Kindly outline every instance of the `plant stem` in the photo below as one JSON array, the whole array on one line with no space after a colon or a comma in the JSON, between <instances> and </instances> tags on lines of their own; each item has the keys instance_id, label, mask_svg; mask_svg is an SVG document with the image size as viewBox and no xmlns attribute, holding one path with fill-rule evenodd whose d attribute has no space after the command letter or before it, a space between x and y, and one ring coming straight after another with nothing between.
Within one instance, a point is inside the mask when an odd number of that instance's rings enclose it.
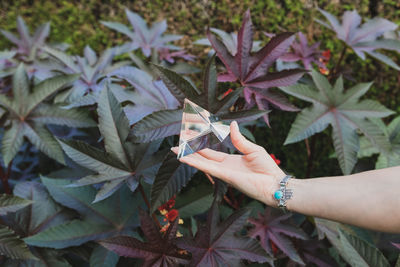
<instances>
[{"instance_id":1,"label":"plant stem","mask_svg":"<svg viewBox=\"0 0 400 267\"><path fill-rule=\"evenodd\" d=\"M223 198L224 198L224 199L228 204L229 205L234 208L236 209L232 202L230 200L225 194ZM204 173L212 185L215 185L215 181L214 180L209 174L205 173Z\"/></svg>"},{"instance_id":2,"label":"plant stem","mask_svg":"<svg viewBox=\"0 0 400 267\"><path fill-rule=\"evenodd\" d=\"M340 55L340 57L334 68L332 72L331 78L334 78L337 73L342 62L344 58L347 48L347 47L348 46L344 45Z\"/></svg>"},{"instance_id":3,"label":"plant stem","mask_svg":"<svg viewBox=\"0 0 400 267\"><path fill-rule=\"evenodd\" d=\"M151 210L151 206L149 201L145 193L142 185L140 184L139 183L138 188L144 200L147 207L148 207L149 211ZM151 215L153 219L161 230L162 227L155 214L153 212Z\"/></svg>"},{"instance_id":4,"label":"plant stem","mask_svg":"<svg viewBox=\"0 0 400 267\"><path fill-rule=\"evenodd\" d=\"M0 174L2 183L5 193L11 195L9 194L13 194L12 193L8 180L11 173L11 172L12 160L8 165L6 172L4 172L4 170L0 165Z\"/></svg>"}]
</instances>

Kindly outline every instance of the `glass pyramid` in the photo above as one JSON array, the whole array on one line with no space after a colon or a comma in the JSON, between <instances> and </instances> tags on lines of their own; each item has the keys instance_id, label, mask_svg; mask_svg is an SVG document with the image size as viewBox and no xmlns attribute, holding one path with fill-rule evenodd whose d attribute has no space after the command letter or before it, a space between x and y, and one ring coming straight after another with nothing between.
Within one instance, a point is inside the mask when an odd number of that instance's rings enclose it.
<instances>
[{"instance_id":1,"label":"glass pyramid","mask_svg":"<svg viewBox=\"0 0 400 267\"><path fill-rule=\"evenodd\" d=\"M178 159L185 156L196 152L200 150L222 141L230 134L230 127L228 123L219 120L218 117L212 114L208 111L189 100L185 98L184 104L180 135L179 144L179 151L177 157Z\"/></svg>"}]
</instances>

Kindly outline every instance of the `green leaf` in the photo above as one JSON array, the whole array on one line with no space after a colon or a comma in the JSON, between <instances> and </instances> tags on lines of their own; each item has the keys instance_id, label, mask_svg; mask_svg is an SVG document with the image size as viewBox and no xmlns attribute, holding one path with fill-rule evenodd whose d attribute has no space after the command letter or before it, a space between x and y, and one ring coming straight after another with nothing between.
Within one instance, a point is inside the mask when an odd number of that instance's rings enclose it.
<instances>
[{"instance_id":1,"label":"green leaf","mask_svg":"<svg viewBox=\"0 0 400 267\"><path fill-rule=\"evenodd\" d=\"M392 59L385 55L377 52L369 51L371 52L365 52L368 54L376 59L377 59L387 65L393 68L398 71L400 71L400 66L395 63Z\"/></svg>"},{"instance_id":2,"label":"green leaf","mask_svg":"<svg viewBox=\"0 0 400 267\"><path fill-rule=\"evenodd\" d=\"M24 208L32 203L32 201L28 200L15 196L4 194L0 194L0 215L5 215L9 212L15 212L20 209Z\"/></svg>"},{"instance_id":3,"label":"green leaf","mask_svg":"<svg viewBox=\"0 0 400 267\"><path fill-rule=\"evenodd\" d=\"M105 238L113 234L113 230L107 225L98 224L85 221L78 220L74 220L47 229L35 235L24 238L25 243L33 246L54 248L59 249L68 247L73 246L77 246L92 240Z\"/></svg>"},{"instance_id":4,"label":"green leaf","mask_svg":"<svg viewBox=\"0 0 400 267\"><path fill-rule=\"evenodd\" d=\"M93 251L90 258L90 267L114 267L118 264L119 257L117 254L112 251L108 250L102 246L101 245L97 245L93 250Z\"/></svg>"},{"instance_id":5,"label":"green leaf","mask_svg":"<svg viewBox=\"0 0 400 267\"><path fill-rule=\"evenodd\" d=\"M99 129L101 133L104 138L105 147L106 151L112 155L116 158L128 168L130 167L129 158L127 152L123 144L126 142L127 137L129 133L129 122L120 104L109 89L106 87L100 94L98 102L98 106L97 110L99 115Z\"/></svg>"},{"instance_id":6,"label":"green leaf","mask_svg":"<svg viewBox=\"0 0 400 267\"><path fill-rule=\"evenodd\" d=\"M147 116L137 123L133 128L130 133L130 137L134 139L135 142L148 142L166 137L173 135L179 134L182 117L182 109L175 110L164 110L155 112Z\"/></svg>"},{"instance_id":7,"label":"green leaf","mask_svg":"<svg viewBox=\"0 0 400 267\"><path fill-rule=\"evenodd\" d=\"M167 201L174 195L180 191L189 181L193 175L197 171L196 169L185 164L180 163L180 161L176 159L176 155L171 152L166 157L157 174L153 185L151 189L151 212L153 212L160 206Z\"/></svg>"},{"instance_id":8,"label":"green leaf","mask_svg":"<svg viewBox=\"0 0 400 267\"><path fill-rule=\"evenodd\" d=\"M29 82L28 77L26 73L25 68L23 63L19 64L13 76L13 86L12 91L13 89L14 102L17 103L18 108L18 112L23 113L27 106L29 102L28 98L29 90Z\"/></svg>"},{"instance_id":9,"label":"green leaf","mask_svg":"<svg viewBox=\"0 0 400 267\"><path fill-rule=\"evenodd\" d=\"M125 175L129 175L131 173L125 169L123 165L111 157L105 152L92 146L80 141L66 140L59 140L63 150L69 157L82 166L99 173L108 174L112 176L120 177Z\"/></svg>"},{"instance_id":10,"label":"green leaf","mask_svg":"<svg viewBox=\"0 0 400 267\"><path fill-rule=\"evenodd\" d=\"M71 214L60 205L57 204L50 196L43 184L36 182L19 182L14 188L14 195L32 202L31 205L17 211L16 213L7 215L12 218L13 223L17 229L19 229L23 232L23 236L27 236L35 234L50 227L64 222L71 218Z\"/></svg>"},{"instance_id":11,"label":"green leaf","mask_svg":"<svg viewBox=\"0 0 400 267\"><path fill-rule=\"evenodd\" d=\"M175 72L165 68L158 65L152 64L153 68L163 81L172 94L178 99L181 104L185 100L183 99L188 98L193 101L199 100L198 99L200 92L194 87L185 79L180 75Z\"/></svg>"},{"instance_id":12,"label":"green leaf","mask_svg":"<svg viewBox=\"0 0 400 267\"><path fill-rule=\"evenodd\" d=\"M288 144L300 141L326 129L328 125L332 125L332 139L342 172L345 174L350 174L357 160L357 155L359 148L359 137L357 131L358 129L373 142L379 146L381 150L388 150L389 146L384 134L378 127L367 120L368 119L385 117L394 113L375 101L367 100L359 100L359 98L365 94L370 87L372 83L366 83L358 84L348 90L343 92L343 81L341 77L336 81L334 88L332 88L325 76L313 70L312 75L313 81L318 90L317 92L312 86L301 85L297 85L286 87L280 87L283 91L294 96L313 103L313 106L303 109L301 113L297 115L296 119L292 126L286 139L284 144Z\"/></svg>"},{"instance_id":13,"label":"green leaf","mask_svg":"<svg viewBox=\"0 0 400 267\"><path fill-rule=\"evenodd\" d=\"M12 102L6 95L0 94L0 106L4 107L7 110L15 112L13 113L18 113L18 110L14 110L13 104Z\"/></svg>"},{"instance_id":14,"label":"green leaf","mask_svg":"<svg viewBox=\"0 0 400 267\"><path fill-rule=\"evenodd\" d=\"M35 125L28 125L26 122L24 125L24 134L29 140L33 144L40 150L51 158L52 158L65 165L63 153L61 148L59 144L51 132L45 127L41 125L33 124Z\"/></svg>"},{"instance_id":15,"label":"green leaf","mask_svg":"<svg viewBox=\"0 0 400 267\"><path fill-rule=\"evenodd\" d=\"M214 104L217 98L216 92L217 86L217 72L215 62L215 53L208 61L204 72L203 77L204 92L207 97L206 102L206 104L204 108L208 110L213 113L215 112L215 108L216 108Z\"/></svg>"},{"instance_id":16,"label":"green leaf","mask_svg":"<svg viewBox=\"0 0 400 267\"><path fill-rule=\"evenodd\" d=\"M144 205L142 200L138 194L133 194L127 187L123 187L106 200L96 203L92 203L93 200L97 192L95 188L91 186L77 187L76 188L66 187L73 181L62 179L54 179L43 177L41 177L42 182L46 187L53 198L58 202L69 208L76 210L82 216L85 221L96 223L102 225L109 225L110 229L117 229L122 230L126 227L133 227L139 223L137 215L138 207Z\"/></svg>"},{"instance_id":17,"label":"green leaf","mask_svg":"<svg viewBox=\"0 0 400 267\"><path fill-rule=\"evenodd\" d=\"M244 110L240 111L224 113L219 114L218 117L222 120L228 122L236 121L239 123L241 122L252 121L256 120L266 114L270 112L271 111L261 110Z\"/></svg>"},{"instance_id":18,"label":"green leaf","mask_svg":"<svg viewBox=\"0 0 400 267\"><path fill-rule=\"evenodd\" d=\"M24 126L23 123L20 123L16 121L12 121L11 123L11 127L8 129L6 129L2 138L2 142L1 151L3 158L4 164L7 166L15 156L18 152L24 141L23 137L24 129L23 131Z\"/></svg>"},{"instance_id":19,"label":"green leaf","mask_svg":"<svg viewBox=\"0 0 400 267\"><path fill-rule=\"evenodd\" d=\"M30 251L29 249L23 241L16 235L14 231L5 226L1 225L0 226L0 254L4 255L7 257L14 259L29 259L38 260Z\"/></svg>"},{"instance_id":20,"label":"green leaf","mask_svg":"<svg viewBox=\"0 0 400 267\"><path fill-rule=\"evenodd\" d=\"M133 31L129 29L126 25L116 22L100 21L103 25L109 28L117 31L126 35L132 39L134 39L135 38L134 33Z\"/></svg>"},{"instance_id":21,"label":"green leaf","mask_svg":"<svg viewBox=\"0 0 400 267\"><path fill-rule=\"evenodd\" d=\"M374 266L385 267L389 267L390 265L388 261L380 251L375 247L354 235L340 229L339 231L340 240L346 254L345 260L352 266L363 267Z\"/></svg>"},{"instance_id":22,"label":"green leaf","mask_svg":"<svg viewBox=\"0 0 400 267\"><path fill-rule=\"evenodd\" d=\"M72 75L61 75L50 78L43 81L36 85L33 89L33 93L30 95L28 105L25 111L26 111L25 115L34 109L38 105L48 97L66 85L73 82L78 79L79 75L74 74Z\"/></svg>"},{"instance_id":23,"label":"green leaf","mask_svg":"<svg viewBox=\"0 0 400 267\"><path fill-rule=\"evenodd\" d=\"M81 72L79 68L75 63L74 59L70 56L63 52L46 46L42 49L50 55L54 57L59 60L76 73L80 73Z\"/></svg>"},{"instance_id":24,"label":"green leaf","mask_svg":"<svg viewBox=\"0 0 400 267\"><path fill-rule=\"evenodd\" d=\"M124 177L123 177L116 179L114 179L103 184L103 185L99 191L98 191L94 200L93 203L96 203L105 199L109 197L123 185L125 181L128 176Z\"/></svg>"},{"instance_id":25,"label":"green leaf","mask_svg":"<svg viewBox=\"0 0 400 267\"><path fill-rule=\"evenodd\" d=\"M292 125L284 144L288 144L297 142L309 137L317 133L322 131L328 127L330 120L331 116L328 112L325 107L319 106L313 106L315 107L307 108L303 109L297 116L293 124Z\"/></svg>"},{"instance_id":26,"label":"green leaf","mask_svg":"<svg viewBox=\"0 0 400 267\"><path fill-rule=\"evenodd\" d=\"M213 191L211 186L201 186L201 185L188 191L183 194L178 195L176 199L176 204L175 208L179 210L179 215L181 218L185 218L200 214L206 211L210 208L213 201Z\"/></svg>"},{"instance_id":27,"label":"green leaf","mask_svg":"<svg viewBox=\"0 0 400 267\"><path fill-rule=\"evenodd\" d=\"M95 122L89 115L86 110L82 109L62 109L57 105L47 105L43 104L36 108L30 115L30 119L33 121L44 124L48 124L63 125L71 127L79 127L83 128L90 127L94 127L98 125Z\"/></svg>"},{"instance_id":28,"label":"green leaf","mask_svg":"<svg viewBox=\"0 0 400 267\"><path fill-rule=\"evenodd\" d=\"M346 175L350 174L353 168L357 161L357 153L359 149L359 141L358 136L354 129L350 127L344 123L342 118L338 117L333 123L333 130L332 134L333 142L336 154L341 168L344 174Z\"/></svg>"}]
</instances>

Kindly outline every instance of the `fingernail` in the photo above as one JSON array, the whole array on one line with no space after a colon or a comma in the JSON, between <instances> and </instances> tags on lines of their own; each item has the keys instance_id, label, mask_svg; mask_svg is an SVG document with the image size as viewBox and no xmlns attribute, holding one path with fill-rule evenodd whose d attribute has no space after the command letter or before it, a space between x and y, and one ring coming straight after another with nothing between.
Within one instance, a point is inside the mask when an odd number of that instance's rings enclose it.
<instances>
[{"instance_id":1,"label":"fingernail","mask_svg":"<svg viewBox=\"0 0 400 267\"><path fill-rule=\"evenodd\" d=\"M238 125L237 121L234 121L232 122L234 127L237 129L238 129Z\"/></svg>"}]
</instances>

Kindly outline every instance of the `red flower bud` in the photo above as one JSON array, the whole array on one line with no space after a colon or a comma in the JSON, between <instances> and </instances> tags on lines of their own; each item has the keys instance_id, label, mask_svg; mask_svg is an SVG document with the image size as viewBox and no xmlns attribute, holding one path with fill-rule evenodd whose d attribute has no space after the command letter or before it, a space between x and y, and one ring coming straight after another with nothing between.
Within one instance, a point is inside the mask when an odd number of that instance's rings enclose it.
<instances>
[{"instance_id":1,"label":"red flower bud","mask_svg":"<svg viewBox=\"0 0 400 267\"><path fill-rule=\"evenodd\" d=\"M165 215L169 222L173 222L178 216L179 215L179 211L175 209L170 210L166 215Z\"/></svg>"},{"instance_id":2,"label":"red flower bud","mask_svg":"<svg viewBox=\"0 0 400 267\"><path fill-rule=\"evenodd\" d=\"M270 154L271 158L274 160L277 165L280 165L281 161L280 160L276 158L274 154Z\"/></svg>"}]
</instances>

